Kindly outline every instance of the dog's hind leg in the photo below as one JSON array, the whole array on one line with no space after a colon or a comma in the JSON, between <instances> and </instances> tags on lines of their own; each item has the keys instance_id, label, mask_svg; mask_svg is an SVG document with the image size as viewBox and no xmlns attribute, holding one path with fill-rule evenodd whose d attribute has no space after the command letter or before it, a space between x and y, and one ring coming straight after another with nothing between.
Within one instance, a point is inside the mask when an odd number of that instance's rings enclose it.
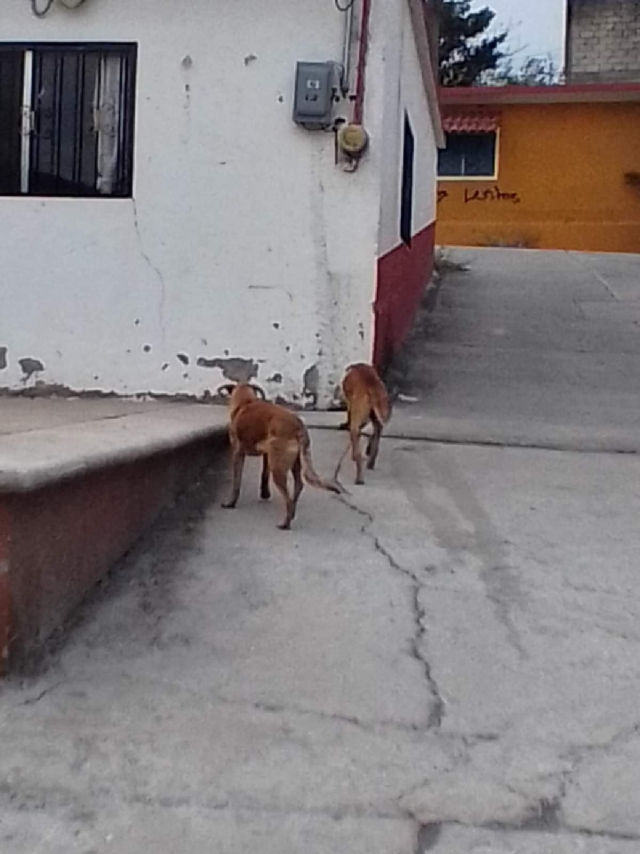
<instances>
[{"instance_id":1,"label":"dog's hind leg","mask_svg":"<svg viewBox=\"0 0 640 854\"><path fill-rule=\"evenodd\" d=\"M229 500L222 504L223 508L230 509L235 507L239 498L245 458L244 453L238 448L233 450L232 463L232 491Z\"/></svg>"},{"instance_id":2,"label":"dog's hind leg","mask_svg":"<svg viewBox=\"0 0 640 854\"><path fill-rule=\"evenodd\" d=\"M298 456L293 466L292 471L294 482L293 505L293 512L292 519L295 518L298 500L303 490L302 465L300 457Z\"/></svg>"},{"instance_id":3,"label":"dog's hind leg","mask_svg":"<svg viewBox=\"0 0 640 854\"><path fill-rule=\"evenodd\" d=\"M270 471L268 455L263 453L262 458L263 462L261 478L260 495L261 499L266 500L270 499L271 495L269 483Z\"/></svg>"},{"instance_id":4,"label":"dog's hind leg","mask_svg":"<svg viewBox=\"0 0 640 854\"><path fill-rule=\"evenodd\" d=\"M334 473L334 480L338 481L338 479L343 462L348 453L350 446L348 442L344 451L339 460Z\"/></svg>"},{"instance_id":5,"label":"dog's hind leg","mask_svg":"<svg viewBox=\"0 0 640 854\"><path fill-rule=\"evenodd\" d=\"M375 415L372 415L371 422L373 426L373 433L367 445L366 454L368 462L366 467L370 470L374 470L379 449L380 440L382 432L382 425Z\"/></svg>"},{"instance_id":6,"label":"dog's hind leg","mask_svg":"<svg viewBox=\"0 0 640 854\"><path fill-rule=\"evenodd\" d=\"M361 451L360 444L360 431L358 427L352 424L350 432L350 442L352 453L352 458L356 466L356 478L355 483L359 485L364 484L364 477L363 473L364 463L364 457Z\"/></svg>"},{"instance_id":7,"label":"dog's hind leg","mask_svg":"<svg viewBox=\"0 0 640 854\"><path fill-rule=\"evenodd\" d=\"M288 471L279 470L272 470L272 475L275 486L282 495L285 502L286 511L284 521L277 527L283 530L289 530L291 522L295 514L295 506L293 501L289 494L287 480Z\"/></svg>"}]
</instances>

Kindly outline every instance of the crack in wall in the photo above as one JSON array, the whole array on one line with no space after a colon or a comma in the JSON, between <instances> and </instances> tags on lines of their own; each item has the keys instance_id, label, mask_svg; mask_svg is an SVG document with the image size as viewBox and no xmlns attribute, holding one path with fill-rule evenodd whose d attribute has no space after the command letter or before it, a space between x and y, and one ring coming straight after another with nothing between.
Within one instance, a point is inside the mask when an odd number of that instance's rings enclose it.
<instances>
[{"instance_id":1,"label":"crack in wall","mask_svg":"<svg viewBox=\"0 0 640 854\"><path fill-rule=\"evenodd\" d=\"M138 212L136 200L132 197L134 227L135 231L140 255L156 276L160 286L159 319L161 333L161 337L163 345L165 340L165 329L164 320L166 296L166 284L163 273L158 266L154 263L149 255L144 248L142 236L140 228Z\"/></svg>"},{"instance_id":2,"label":"crack in wall","mask_svg":"<svg viewBox=\"0 0 640 854\"><path fill-rule=\"evenodd\" d=\"M391 569L402 574L408 578L412 587L412 608L414 616L415 630L411 645L411 654L423 667L426 681L432 698L432 705L426 723L426 729L440 729L445 713L445 703L436 680L433 675L431 663L421 649L426 640L427 632L425 627L426 613L420 603L420 593L424 586L417 575L397 562L391 553L382 543L380 539L371 529L375 522L374 516L341 496L340 501L352 511L356 513L365 520L360 530L362 534L372 541L375 551L383 556Z\"/></svg>"}]
</instances>

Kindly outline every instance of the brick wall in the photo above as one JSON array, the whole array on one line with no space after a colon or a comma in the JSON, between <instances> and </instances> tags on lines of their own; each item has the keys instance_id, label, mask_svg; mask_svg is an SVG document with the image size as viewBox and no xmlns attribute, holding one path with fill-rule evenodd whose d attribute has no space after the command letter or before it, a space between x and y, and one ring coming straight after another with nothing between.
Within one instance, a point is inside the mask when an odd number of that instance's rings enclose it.
<instances>
[{"instance_id":1,"label":"brick wall","mask_svg":"<svg viewBox=\"0 0 640 854\"><path fill-rule=\"evenodd\" d=\"M640 0L568 0L567 59L567 80L572 83L622 81L640 81Z\"/></svg>"}]
</instances>

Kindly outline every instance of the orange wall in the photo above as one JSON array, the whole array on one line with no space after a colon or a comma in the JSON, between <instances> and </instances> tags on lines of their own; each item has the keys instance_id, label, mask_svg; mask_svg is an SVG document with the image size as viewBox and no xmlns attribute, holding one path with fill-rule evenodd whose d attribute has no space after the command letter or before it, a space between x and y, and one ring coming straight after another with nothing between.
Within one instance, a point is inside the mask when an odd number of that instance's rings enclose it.
<instances>
[{"instance_id":1,"label":"orange wall","mask_svg":"<svg viewBox=\"0 0 640 854\"><path fill-rule=\"evenodd\" d=\"M640 172L640 103L599 103L595 104L502 105L497 181L440 180L439 187L437 242L442 245L502 245L595 251L640 252L640 188L626 185L623 173L630 171ZM479 201L468 198L476 191L492 190L487 200ZM498 199L496 190L508 197Z\"/></svg>"}]
</instances>

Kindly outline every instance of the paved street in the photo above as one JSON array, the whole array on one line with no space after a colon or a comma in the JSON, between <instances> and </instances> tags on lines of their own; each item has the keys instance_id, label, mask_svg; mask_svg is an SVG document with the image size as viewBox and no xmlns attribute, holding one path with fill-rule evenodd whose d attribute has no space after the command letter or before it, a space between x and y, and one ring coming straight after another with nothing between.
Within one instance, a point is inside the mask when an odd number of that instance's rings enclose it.
<instances>
[{"instance_id":1,"label":"paved street","mask_svg":"<svg viewBox=\"0 0 640 854\"><path fill-rule=\"evenodd\" d=\"M402 428L457 440L590 449L640 450L640 409L637 398L640 387L640 256L486 249L474 250L449 250L449 260L469 264L469 272L450 272L441 292L438 311L430 323L428 341L417 340L409 358L407 390L420 397L420 405L402 409Z\"/></svg>"},{"instance_id":2,"label":"paved street","mask_svg":"<svg viewBox=\"0 0 640 854\"><path fill-rule=\"evenodd\" d=\"M420 402L399 407L382 447L378 470L343 499L306 489L292 533L275 530L282 507L258 501L258 465L248 466L238 510L220 510L226 471L211 470L97 593L35 675L0 692L0 853L5 854L426 854L636 854L640 849L640 593L638 587L640 458L595 450L633 440L638 359L632 282L600 302L629 308L571 325L568 308L602 295L584 259L507 254L503 265L495 252L445 283L435 336L415 355L430 363L425 383L410 377ZM314 430L313 453L318 470L330 473L347 437L335 431ZM456 421L456 443L426 441L419 437ZM531 268L539 271L541 300L534 299ZM488 323L503 331L497 348ZM573 351L583 341L584 363Z\"/></svg>"}]
</instances>

